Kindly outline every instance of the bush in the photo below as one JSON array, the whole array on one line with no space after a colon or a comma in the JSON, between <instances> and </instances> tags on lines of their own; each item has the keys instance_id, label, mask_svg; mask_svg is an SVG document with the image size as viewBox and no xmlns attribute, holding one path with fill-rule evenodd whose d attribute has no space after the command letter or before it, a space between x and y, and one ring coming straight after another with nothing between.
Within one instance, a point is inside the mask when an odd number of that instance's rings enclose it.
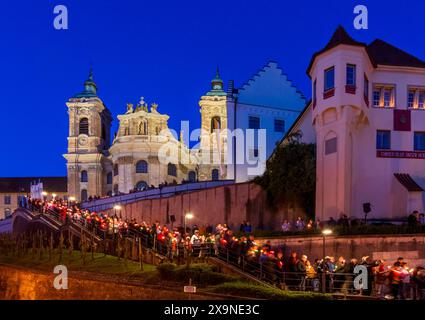
<instances>
[{"instance_id":1,"label":"bush","mask_svg":"<svg viewBox=\"0 0 425 320\"><path fill-rule=\"evenodd\" d=\"M187 284L191 278L193 284L200 286L204 286L222 284L220 283L235 281L240 280L237 277L224 274L218 272L218 267L213 265L205 264L196 264L192 265L188 268L185 266L177 266L174 264L168 263L164 263L157 267L161 280L183 283Z\"/></svg>"},{"instance_id":2,"label":"bush","mask_svg":"<svg viewBox=\"0 0 425 320\"><path fill-rule=\"evenodd\" d=\"M161 263L157 268L158 271L161 278L166 279L170 278L175 270L177 266L175 264L169 263Z\"/></svg>"},{"instance_id":3,"label":"bush","mask_svg":"<svg viewBox=\"0 0 425 320\"><path fill-rule=\"evenodd\" d=\"M328 294L315 293L309 292L302 292L284 291L276 288L272 288L260 285L256 285L248 283L242 282L228 282L215 286L211 291L216 293L220 293L238 296L246 297L250 297L271 300L331 300L332 296Z\"/></svg>"}]
</instances>

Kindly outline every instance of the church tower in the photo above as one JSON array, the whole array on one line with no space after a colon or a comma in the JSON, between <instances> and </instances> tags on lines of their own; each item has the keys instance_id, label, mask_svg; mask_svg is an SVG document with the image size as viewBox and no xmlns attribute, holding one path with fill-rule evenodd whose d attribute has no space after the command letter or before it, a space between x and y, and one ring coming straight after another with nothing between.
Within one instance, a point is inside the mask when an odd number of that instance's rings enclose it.
<instances>
[{"instance_id":1,"label":"church tower","mask_svg":"<svg viewBox=\"0 0 425 320\"><path fill-rule=\"evenodd\" d=\"M97 87L93 79L93 74L91 69L89 75L84 84L84 90L80 93L69 99L66 104L68 108L69 122L68 151L64 156L67 160L68 194L80 201L84 201L91 196L99 196L104 195L110 192L109 187L111 188L109 181L112 175L112 166L107 158L110 145L110 130L112 118L110 112L99 97L97 95Z\"/></svg>"},{"instance_id":2,"label":"church tower","mask_svg":"<svg viewBox=\"0 0 425 320\"><path fill-rule=\"evenodd\" d=\"M215 78L211 82L212 89L204 95L199 102L201 115L201 123L200 152L201 164L199 170L199 180L217 180L226 178L226 167L225 162L227 159L227 112L226 103L227 95L223 88L223 81L220 76L218 67Z\"/></svg>"}]
</instances>

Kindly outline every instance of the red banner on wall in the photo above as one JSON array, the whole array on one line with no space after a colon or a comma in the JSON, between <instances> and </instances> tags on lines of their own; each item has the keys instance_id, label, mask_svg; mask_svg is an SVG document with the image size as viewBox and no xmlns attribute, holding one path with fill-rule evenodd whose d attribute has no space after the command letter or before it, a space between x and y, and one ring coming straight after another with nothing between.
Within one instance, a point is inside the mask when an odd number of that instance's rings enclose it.
<instances>
[{"instance_id":1,"label":"red banner on wall","mask_svg":"<svg viewBox=\"0 0 425 320\"><path fill-rule=\"evenodd\" d=\"M418 159L425 159L425 151L403 151L383 150L377 150L377 157L386 158L399 158Z\"/></svg>"},{"instance_id":2,"label":"red banner on wall","mask_svg":"<svg viewBox=\"0 0 425 320\"><path fill-rule=\"evenodd\" d=\"M411 115L410 110L399 110L395 109L394 112L394 130L397 131L410 131L411 129Z\"/></svg>"}]
</instances>

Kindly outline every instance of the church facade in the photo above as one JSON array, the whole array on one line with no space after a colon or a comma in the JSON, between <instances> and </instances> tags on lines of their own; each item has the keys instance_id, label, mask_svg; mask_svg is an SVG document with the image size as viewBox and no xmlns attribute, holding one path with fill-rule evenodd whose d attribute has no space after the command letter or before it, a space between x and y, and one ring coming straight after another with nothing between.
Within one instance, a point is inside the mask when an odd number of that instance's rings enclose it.
<instances>
[{"instance_id":1,"label":"church facade","mask_svg":"<svg viewBox=\"0 0 425 320\"><path fill-rule=\"evenodd\" d=\"M177 183L226 179L226 131L227 125L226 94L223 90L223 84L218 71L211 83L212 89L200 98L201 127L199 148L190 149L184 142L182 132L179 139L176 139L168 127L169 116L158 111L158 105L154 103L148 106L143 97L136 106L128 103L126 114L118 115L119 127L114 139L110 142L110 133L112 118L111 113L97 94L97 87L94 81L92 71L84 84L84 90L67 101L69 120L68 151L64 156L67 161L68 194L81 201L85 201L91 196L116 195L158 186L164 183Z\"/></svg>"}]
</instances>

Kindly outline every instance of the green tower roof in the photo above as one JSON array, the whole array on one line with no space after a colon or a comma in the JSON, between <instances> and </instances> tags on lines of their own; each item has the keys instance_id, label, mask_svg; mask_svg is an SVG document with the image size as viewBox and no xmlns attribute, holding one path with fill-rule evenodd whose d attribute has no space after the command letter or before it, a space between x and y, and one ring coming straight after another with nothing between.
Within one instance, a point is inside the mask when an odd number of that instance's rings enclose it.
<instances>
[{"instance_id":1,"label":"green tower roof","mask_svg":"<svg viewBox=\"0 0 425 320\"><path fill-rule=\"evenodd\" d=\"M212 88L209 92L206 93L207 96L226 96L226 94L223 89L223 81L220 76L219 70L218 66L216 70L216 75L214 79L213 78L211 82Z\"/></svg>"},{"instance_id":2,"label":"green tower roof","mask_svg":"<svg viewBox=\"0 0 425 320\"><path fill-rule=\"evenodd\" d=\"M93 71L91 67L90 69L89 76L87 80L85 81L84 86L84 90L80 93L74 96L74 98L86 98L97 97L97 88L96 84L93 80Z\"/></svg>"}]
</instances>

